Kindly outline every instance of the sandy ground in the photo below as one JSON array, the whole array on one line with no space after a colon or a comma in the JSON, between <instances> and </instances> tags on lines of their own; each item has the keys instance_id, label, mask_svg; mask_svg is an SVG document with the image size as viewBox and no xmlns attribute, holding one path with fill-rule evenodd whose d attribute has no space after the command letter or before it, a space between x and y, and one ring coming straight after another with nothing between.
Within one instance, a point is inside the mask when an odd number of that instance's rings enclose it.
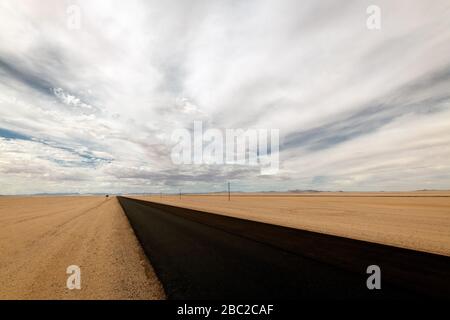
<instances>
[{"instance_id":1,"label":"sandy ground","mask_svg":"<svg viewBox=\"0 0 450 320\"><path fill-rule=\"evenodd\" d=\"M92 197L0 197L0 299L159 299L164 298L163 290L140 246L116 198ZM81 269L81 290L68 290L66 286L68 275L65 271L69 265L78 265Z\"/></svg>"},{"instance_id":2,"label":"sandy ground","mask_svg":"<svg viewBox=\"0 0 450 320\"><path fill-rule=\"evenodd\" d=\"M430 192L390 193L335 193L291 194L234 194L229 202L226 195L182 195L181 200L176 196L132 196L135 198L164 203L252 220L357 239L391 245L450 256L450 192Z\"/></svg>"}]
</instances>

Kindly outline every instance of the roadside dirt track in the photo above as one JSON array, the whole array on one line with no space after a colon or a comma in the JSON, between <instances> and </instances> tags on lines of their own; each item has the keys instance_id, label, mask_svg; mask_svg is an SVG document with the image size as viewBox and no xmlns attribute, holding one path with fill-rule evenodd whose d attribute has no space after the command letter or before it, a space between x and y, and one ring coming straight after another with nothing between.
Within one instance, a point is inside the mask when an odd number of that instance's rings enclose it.
<instances>
[{"instance_id":1,"label":"roadside dirt track","mask_svg":"<svg viewBox=\"0 0 450 320\"><path fill-rule=\"evenodd\" d=\"M116 198L93 197L0 197L0 299L164 299L164 292L140 246ZM78 265L81 269L81 290L67 290L66 285L67 276L66 268L70 265Z\"/></svg>"}]
</instances>

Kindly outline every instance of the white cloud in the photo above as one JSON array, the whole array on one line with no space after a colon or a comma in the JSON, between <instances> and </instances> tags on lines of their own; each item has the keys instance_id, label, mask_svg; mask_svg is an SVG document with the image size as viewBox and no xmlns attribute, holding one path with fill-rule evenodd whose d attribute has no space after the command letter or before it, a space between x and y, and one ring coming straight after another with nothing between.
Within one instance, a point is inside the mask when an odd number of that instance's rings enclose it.
<instances>
[{"instance_id":1,"label":"white cloud","mask_svg":"<svg viewBox=\"0 0 450 320\"><path fill-rule=\"evenodd\" d=\"M450 135L449 120L450 48L450 4L446 1L377 1L382 13L382 30L372 32L366 28L366 9L370 1L194 1L74 1L81 8L81 29L67 29L67 3L55 0L25 1L3 1L0 5L0 129L26 136L21 139L1 139L0 169L1 193L84 191L143 191L176 190L183 185L196 190L222 190L221 180L232 179L246 190L307 188L357 190L450 188L448 176ZM287 145L281 145L281 171L274 177L259 177L258 171L237 167L176 167L170 161L171 133L176 128L192 128L194 119L218 128L278 128Z\"/></svg>"}]
</instances>

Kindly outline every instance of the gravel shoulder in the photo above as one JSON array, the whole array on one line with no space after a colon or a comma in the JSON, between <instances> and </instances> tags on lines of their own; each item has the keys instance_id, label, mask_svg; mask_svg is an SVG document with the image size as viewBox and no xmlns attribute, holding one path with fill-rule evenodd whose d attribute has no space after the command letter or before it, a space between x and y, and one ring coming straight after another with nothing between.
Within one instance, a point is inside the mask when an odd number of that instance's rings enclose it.
<instances>
[{"instance_id":1,"label":"gravel shoulder","mask_svg":"<svg viewBox=\"0 0 450 320\"><path fill-rule=\"evenodd\" d=\"M140 246L116 198L91 197L0 197L0 281L1 285L0 299L161 299L165 297L162 287ZM78 265L81 270L81 290L70 290L65 286L69 275L65 272L69 265Z\"/></svg>"}]
</instances>

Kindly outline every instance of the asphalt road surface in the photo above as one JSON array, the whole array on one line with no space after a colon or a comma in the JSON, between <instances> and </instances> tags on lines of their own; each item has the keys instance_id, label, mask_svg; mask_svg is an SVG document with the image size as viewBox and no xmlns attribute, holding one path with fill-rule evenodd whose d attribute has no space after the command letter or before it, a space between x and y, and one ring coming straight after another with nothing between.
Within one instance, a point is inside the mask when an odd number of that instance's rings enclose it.
<instances>
[{"instance_id":1,"label":"asphalt road surface","mask_svg":"<svg viewBox=\"0 0 450 320\"><path fill-rule=\"evenodd\" d=\"M125 212L169 299L393 299L414 299L426 297L449 297L449 280L450 258L432 254L278 226L134 199L119 197L119 201ZM381 268L381 290L369 290L366 285L367 278L366 267L375 264Z\"/></svg>"}]
</instances>

